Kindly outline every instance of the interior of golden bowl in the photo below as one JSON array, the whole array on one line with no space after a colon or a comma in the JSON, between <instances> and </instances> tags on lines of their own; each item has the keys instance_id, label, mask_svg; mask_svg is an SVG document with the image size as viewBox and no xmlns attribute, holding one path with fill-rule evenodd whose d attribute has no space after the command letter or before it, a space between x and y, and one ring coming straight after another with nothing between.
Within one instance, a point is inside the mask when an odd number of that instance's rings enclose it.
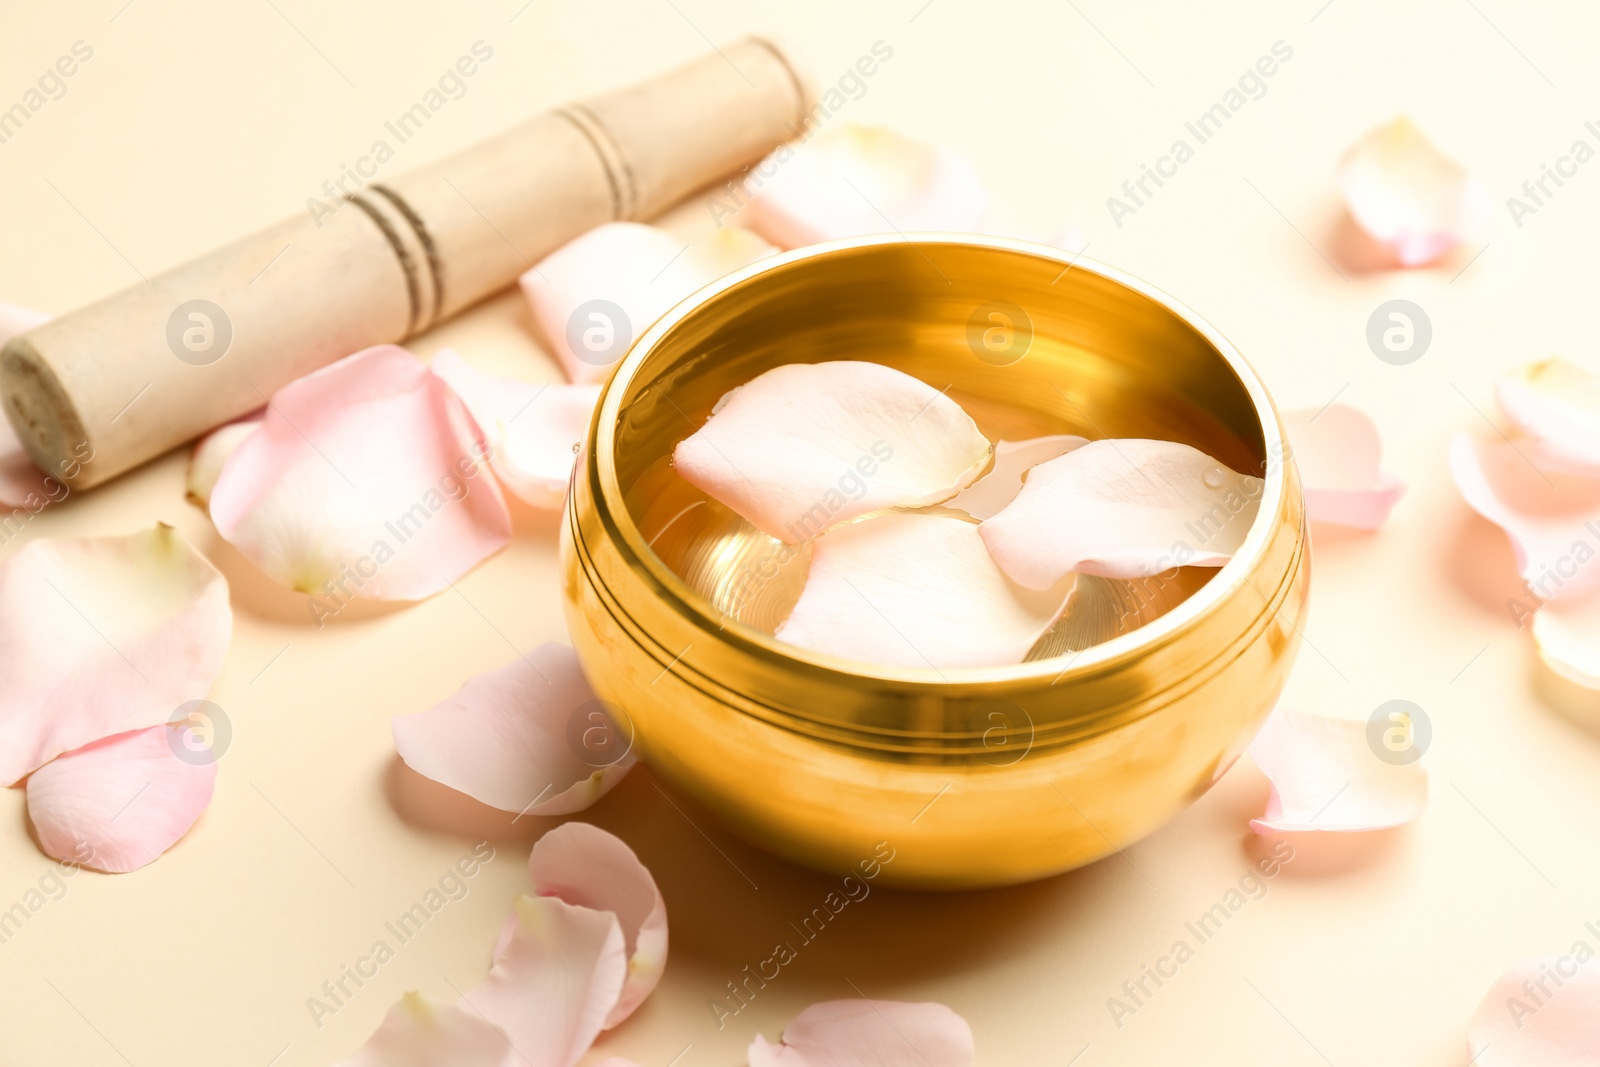
<instances>
[{"instance_id":1,"label":"interior of golden bowl","mask_svg":"<svg viewBox=\"0 0 1600 1067\"><path fill-rule=\"evenodd\" d=\"M644 336L619 372L611 453L624 505L645 546L698 597L719 623L771 634L793 605L805 580L810 549L785 547L676 475L670 457L677 443L701 426L723 394L778 364L846 359L876 361L915 376L962 404L992 442L1063 433L1098 438L1158 438L1191 444L1241 473L1267 474L1264 394L1219 347L1220 339L1127 279L1060 253L1000 239L891 235L798 251L748 270L688 300ZM1215 569L1185 567L1143 581L1081 580L1064 616L1028 656L1035 661L1101 643L1143 627L1185 601L1217 574Z\"/></svg>"}]
</instances>

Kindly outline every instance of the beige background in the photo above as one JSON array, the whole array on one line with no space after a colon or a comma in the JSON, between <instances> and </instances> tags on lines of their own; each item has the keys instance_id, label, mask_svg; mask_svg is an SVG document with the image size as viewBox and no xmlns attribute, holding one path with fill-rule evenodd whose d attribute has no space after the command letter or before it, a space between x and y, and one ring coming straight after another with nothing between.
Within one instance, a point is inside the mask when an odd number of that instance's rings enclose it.
<instances>
[{"instance_id":1,"label":"beige background","mask_svg":"<svg viewBox=\"0 0 1600 1067\"><path fill-rule=\"evenodd\" d=\"M77 39L95 56L0 154L0 300L62 312L297 210L479 38L495 57L395 161L396 169L460 146L568 97L633 80L754 28L784 31L830 81L881 38L895 54L840 118L885 123L966 152L993 190L997 225L1042 235L1077 225L1095 256L1146 278L1195 308L1234 340L1287 408L1348 400L1381 422L1391 466L1413 489L1377 537L1317 533L1314 611L1290 700L1363 718L1391 697L1416 700L1433 720L1432 807L1416 825L1388 835L1299 847L1297 858L1136 1015L1115 1026L1105 1003L1236 881L1259 849L1245 823L1265 804L1265 781L1245 763L1185 815L1123 856L1031 887L954 896L877 893L850 908L723 1031L705 1005L825 895L830 879L787 866L725 836L699 811L676 812L642 769L589 814L631 842L658 876L671 913L672 957L659 992L592 1055L625 1054L650 1067L733 1067L755 1031L772 1036L806 1003L845 996L943 1000L972 1021L982 1063L1154 1063L1463 1064L1466 1018L1497 973L1519 958L1566 950L1599 915L1600 740L1538 696L1529 643L1503 610L1513 563L1498 534L1468 515L1448 480L1444 448L1454 432L1490 433L1492 378L1521 361L1558 353L1593 365L1594 249L1600 162L1590 164L1517 229L1503 200L1600 118L1595 16L1575 6L1470 0L1383 4L1352 0L1143 5L900 0L793 4L673 0L314 4L304 0L103 0L90 4L7 4L0 14L0 105L8 106ZM178 525L233 581L237 632L214 694L236 729L212 806L188 838L158 863L125 877L82 873L0 951L0 1064L325 1064L355 1048L406 988L446 997L478 980L541 821L462 823L394 769L389 717L423 709L519 650L561 637L552 517L520 511L516 542L440 597L404 610L349 612L318 633L298 600L256 576L182 499L182 453L40 517L26 537L124 532L160 519ZM1365 273L1342 260L1331 176L1340 151L1365 129L1403 111L1484 178L1496 195L1494 230L1480 258L1412 273ZM484 833L495 835L497 859L319 1029L305 1004ZM1114 226L1104 203L1279 39L1295 51L1267 86L1137 214ZM504 295L414 344L423 355L448 342L488 368L547 379L557 372L529 338L521 298ZM1368 314L1392 296L1416 300L1433 320L1433 348L1407 368L1380 363L1363 341ZM0 908L18 900L50 867L29 840L21 790L0 793Z\"/></svg>"}]
</instances>

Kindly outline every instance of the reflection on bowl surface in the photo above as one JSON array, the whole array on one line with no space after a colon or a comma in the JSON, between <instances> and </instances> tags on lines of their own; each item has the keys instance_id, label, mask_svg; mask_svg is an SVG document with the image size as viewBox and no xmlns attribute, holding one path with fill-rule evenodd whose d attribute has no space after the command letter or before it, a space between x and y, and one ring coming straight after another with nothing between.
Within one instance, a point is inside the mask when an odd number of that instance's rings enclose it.
<instances>
[{"instance_id":1,"label":"reflection on bowl surface","mask_svg":"<svg viewBox=\"0 0 1600 1067\"><path fill-rule=\"evenodd\" d=\"M1300 490L1266 392L1230 345L1200 320L1144 285L1055 250L986 237L887 235L798 250L737 273L690 298L643 335L608 384L570 494L562 549L569 623L595 687L634 718L641 754L661 773L755 841L805 863L844 871L888 841L897 856L882 876L895 884L953 888L1020 881L1090 862L1150 832L1200 794L1241 751L1274 702L1296 652L1308 581ZM771 637L803 587L809 548L781 545L687 483L671 469L672 448L702 424L721 395L779 363L857 358L890 365L948 392L994 441L1064 433L1180 440L1264 481L1259 514L1243 549L1221 570L1184 567L1140 582L1082 578L1066 613L1019 666L946 670L873 667L787 646Z\"/></svg>"}]
</instances>

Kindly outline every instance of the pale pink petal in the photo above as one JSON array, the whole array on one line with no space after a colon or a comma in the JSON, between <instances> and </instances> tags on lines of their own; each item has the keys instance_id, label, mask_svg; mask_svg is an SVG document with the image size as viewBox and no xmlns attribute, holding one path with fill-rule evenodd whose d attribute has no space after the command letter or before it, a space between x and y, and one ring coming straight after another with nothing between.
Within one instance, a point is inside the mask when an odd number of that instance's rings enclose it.
<instances>
[{"instance_id":1,"label":"pale pink petal","mask_svg":"<svg viewBox=\"0 0 1600 1067\"><path fill-rule=\"evenodd\" d=\"M47 482L45 475L28 457L5 415L0 414L0 504L25 508L34 513L44 506L43 502L65 495L64 486L53 480ZM13 337L49 320L45 314L0 303L0 349Z\"/></svg>"},{"instance_id":2,"label":"pale pink petal","mask_svg":"<svg viewBox=\"0 0 1600 1067\"><path fill-rule=\"evenodd\" d=\"M439 352L429 366L456 391L490 441L492 467L506 489L530 505L558 510L564 502L578 448L586 433L602 388L598 385L538 384L484 374L448 348Z\"/></svg>"},{"instance_id":3,"label":"pale pink petal","mask_svg":"<svg viewBox=\"0 0 1600 1067\"><path fill-rule=\"evenodd\" d=\"M1180 566L1222 566L1243 542L1255 517L1263 486L1262 479L1238 474L1191 446L1169 441L1134 439L1097 440L1033 468L1016 499L979 528L991 554L1011 579L1031 589L1046 589L1071 572L1123 579L1146 577Z\"/></svg>"},{"instance_id":4,"label":"pale pink petal","mask_svg":"<svg viewBox=\"0 0 1600 1067\"><path fill-rule=\"evenodd\" d=\"M1072 577L1041 593L1010 583L986 550L977 525L961 517L911 512L891 512L833 528L814 542L807 582L790 616L775 632L780 640L842 658L875 664L938 669L1018 664L1059 615L1075 583Z\"/></svg>"},{"instance_id":5,"label":"pale pink petal","mask_svg":"<svg viewBox=\"0 0 1600 1067\"><path fill-rule=\"evenodd\" d=\"M210 495L226 463L241 442L255 432L260 426L264 414L259 412L238 421L220 427L201 439L192 453L186 476L186 498L201 508L208 507Z\"/></svg>"},{"instance_id":6,"label":"pale pink petal","mask_svg":"<svg viewBox=\"0 0 1600 1067\"><path fill-rule=\"evenodd\" d=\"M1020 492L1027 472L1039 464L1055 458L1088 443L1088 439L1074 435L1052 435L1017 441L1001 440L995 443L994 463L989 472L946 502L946 506L964 511L979 521L990 518L1006 507Z\"/></svg>"},{"instance_id":7,"label":"pale pink petal","mask_svg":"<svg viewBox=\"0 0 1600 1067\"><path fill-rule=\"evenodd\" d=\"M690 241L657 227L631 222L613 222L597 227L556 250L523 275L520 282L540 334L573 383L603 382L634 340L675 304L722 276L774 253L776 249L745 229L730 226Z\"/></svg>"},{"instance_id":8,"label":"pale pink petal","mask_svg":"<svg viewBox=\"0 0 1600 1067\"><path fill-rule=\"evenodd\" d=\"M1481 1001L1469 1022L1467 1060L1475 1067L1600 1067L1600 963L1592 959L1593 949L1586 946L1582 957L1575 953L1531 959L1517 964L1500 976Z\"/></svg>"},{"instance_id":9,"label":"pale pink petal","mask_svg":"<svg viewBox=\"0 0 1600 1067\"><path fill-rule=\"evenodd\" d=\"M1377 428L1368 416L1353 407L1335 403L1322 409L1286 412L1281 420L1302 480L1308 514L1312 520L1368 530L1379 528L1406 489L1403 482L1380 468L1382 450Z\"/></svg>"},{"instance_id":10,"label":"pale pink petal","mask_svg":"<svg viewBox=\"0 0 1600 1067\"><path fill-rule=\"evenodd\" d=\"M1402 117L1368 132L1349 149L1339 165L1338 182L1351 217L1365 232L1390 249L1402 266L1419 266L1431 262L1465 241L1475 240L1486 228L1492 207L1486 189L1458 164L1438 151L1408 119Z\"/></svg>"},{"instance_id":11,"label":"pale pink petal","mask_svg":"<svg viewBox=\"0 0 1600 1067\"><path fill-rule=\"evenodd\" d=\"M797 544L836 524L884 507L914 507L943 502L971 483L989 462L990 444L961 406L920 380L881 364L857 361L836 361L813 364L788 364L771 369L721 397L703 427L677 445L672 460L679 474L769 535Z\"/></svg>"},{"instance_id":12,"label":"pale pink petal","mask_svg":"<svg viewBox=\"0 0 1600 1067\"><path fill-rule=\"evenodd\" d=\"M1462 433L1451 442L1450 463L1453 478L1466 503L1488 520L1504 529L1515 551L1520 573L1539 600L1580 599L1600 589L1600 567L1593 562L1600 544L1600 480L1538 468L1524 447L1508 441L1479 442Z\"/></svg>"},{"instance_id":13,"label":"pale pink petal","mask_svg":"<svg viewBox=\"0 0 1600 1067\"><path fill-rule=\"evenodd\" d=\"M49 320L50 316L33 310L0 303L0 347L4 346L12 337L25 332Z\"/></svg>"},{"instance_id":14,"label":"pale pink petal","mask_svg":"<svg viewBox=\"0 0 1600 1067\"><path fill-rule=\"evenodd\" d=\"M988 208L988 197L975 170L963 157L947 149L932 147L887 129L849 124L820 132L801 143L781 145L743 180L746 192L754 193L745 216L750 227L775 245L786 249L842 238L897 231L974 231L981 225Z\"/></svg>"},{"instance_id":15,"label":"pale pink petal","mask_svg":"<svg viewBox=\"0 0 1600 1067\"><path fill-rule=\"evenodd\" d=\"M1585 688L1600 690L1600 597L1560 600L1543 604L1536 598L1530 597L1526 600L1513 600L1508 606L1520 623L1525 620L1524 613L1533 612L1531 630L1537 653L1543 662L1555 673Z\"/></svg>"},{"instance_id":16,"label":"pale pink petal","mask_svg":"<svg viewBox=\"0 0 1600 1067\"><path fill-rule=\"evenodd\" d=\"M273 578L297 590L338 599L334 609L352 595L389 599L418 599L438 592L510 540L510 517L495 479L482 477L487 442L451 388L402 348L388 345L366 349L287 385L273 395L259 430L238 443L211 492L210 513L219 533Z\"/></svg>"},{"instance_id":17,"label":"pale pink petal","mask_svg":"<svg viewBox=\"0 0 1600 1067\"><path fill-rule=\"evenodd\" d=\"M770 1045L759 1034L747 1052L749 1067L971 1067L976 1059L971 1029L963 1018L942 1004L857 1000L840 1000L817 1003L804 1010L784 1029L781 1045Z\"/></svg>"},{"instance_id":18,"label":"pale pink petal","mask_svg":"<svg viewBox=\"0 0 1600 1067\"><path fill-rule=\"evenodd\" d=\"M1087 250L1088 242L1081 230L1073 226L1069 226L1055 233L1046 243L1056 246L1076 256L1083 254Z\"/></svg>"},{"instance_id":19,"label":"pale pink petal","mask_svg":"<svg viewBox=\"0 0 1600 1067\"><path fill-rule=\"evenodd\" d=\"M505 1034L466 1005L438 1003L416 992L407 992L393 1005L378 1028L354 1054L338 1062L337 1067L507 1067L516 1061Z\"/></svg>"},{"instance_id":20,"label":"pale pink petal","mask_svg":"<svg viewBox=\"0 0 1600 1067\"><path fill-rule=\"evenodd\" d=\"M1264 816L1250 821L1256 833L1303 831L1356 832L1388 828L1409 822L1420 816L1427 805L1428 775L1420 762L1394 763L1380 757L1370 743L1367 721L1293 713L1281 708L1275 711L1249 747L1251 758L1271 783L1272 790Z\"/></svg>"},{"instance_id":21,"label":"pale pink petal","mask_svg":"<svg viewBox=\"0 0 1600 1067\"><path fill-rule=\"evenodd\" d=\"M635 763L625 725L612 721L609 709L596 699L570 646L548 642L503 667L469 679L457 693L424 713L394 718L392 728L398 755L415 771L495 808L531 815L559 815L584 810L615 786ZM606 732L601 746L586 744L596 731Z\"/></svg>"},{"instance_id":22,"label":"pale pink petal","mask_svg":"<svg viewBox=\"0 0 1600 1067\"><path fill-rule=\"evenodd\" d=\"M592 1045L622 994L629 963L623 934L616 915L570 904L556 897L523 895L515 901L516 929L495 960L487 979L464 997L468 1004L506 1034L516 1052L506 1061L528 1067L572 1067Z\"/></svg>"},{"instance_id":23,"label":"pale pink petal","mask_svg":"<svg viewBox=\"0 0 1600 1067\"><path fill-rule=\"evenodd\" d=\"M572 822L550 830L537 841L530 854L529 869L535 894L558 897L570 904L615 914L623 932L629 964L627 979L619 999L603 1024L608 1030L627 1018L659 983L667 957L668 927L664 901L650 872L622 840L590 824Z\"/></svg>"},{"instance_id":24,"label":"pale pink petal","mask_svg":"<svg viewBox=\"0 0 1600 1067\"><path fill-rule=\"evenodd\" d=\"M171 527L160 524L130 536L34 541L0 564L0 784L10 784L57 756L104 737L165 722L181 704L204 697L221 668L232 629L227 581Z\"/></svg>"},{"instance_id":25,"label":"pale pink petal","mask_svg":"<svg viewBox=\"0 0 1600 1067\"><path fill-rule=\"evenodd\" d=\"M211 800L217 767L212 760L189 761L176 754L184 742L176 736L180 727L164 724L107 737L62 755L36 770L28 779L26 790L28 813L44 853L54 858L117 874L132 871L152 862L179 840L197 820Z\"/></svg>"},{"instance_id":26,"label":"pale pink petal","mask_svg":"<svg viewBox=\"0 0 1600 1067\"><path fill-rule=\"evenodd\" d=\"M1600 379L1584 369L1557 357L1526 365L1497 383L1496 396L1501 408L1528 440L1527 449L1541 468L1591 476L1600 475Z\"/></svg>"}]
</instances>

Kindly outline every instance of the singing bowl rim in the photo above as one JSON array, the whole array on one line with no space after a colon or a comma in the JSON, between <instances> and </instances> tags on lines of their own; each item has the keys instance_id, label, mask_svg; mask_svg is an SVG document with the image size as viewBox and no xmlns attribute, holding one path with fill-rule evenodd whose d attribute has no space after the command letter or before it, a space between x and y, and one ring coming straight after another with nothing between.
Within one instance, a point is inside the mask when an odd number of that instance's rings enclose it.
<instances>
[{"instance_id":1,"label":"singing bowl rim","mask_svg":"<svg viewBox=\"0 0 1600 1067\"><path fill-rule=\"evenodd\" d=\"M1181 301L1120 269L1044 244L987 235L934 232L909 232L856 237L806 246L766 258L726 275L679 302L638 337L605 383L574 477L589 479L597 516L620 557L673 611L719 643L736 645L745 654L786 661L796 667L861 681L945 694L993 685L1064 684L1113 669L1193 629L1246 584L1269 546L1286 489L1285 462L1266 464L1257 515L1239 550L1205 585L1163 616L1137 629L1081 651L1010 665L943 669L876 665L808 650L724 617L657 556L635 521L617 476L616 437L626 395L669 334L691 317L713 312L720 302L795 264L859 254L864 250L906 244L917 246L962 246L1028 255L1099 276L1161 306L1207 342L1237 377L1250 401L1267 457L1289 455L1274 406L1256 371L1218 330Z\"/></svg>"}]
</instances>

